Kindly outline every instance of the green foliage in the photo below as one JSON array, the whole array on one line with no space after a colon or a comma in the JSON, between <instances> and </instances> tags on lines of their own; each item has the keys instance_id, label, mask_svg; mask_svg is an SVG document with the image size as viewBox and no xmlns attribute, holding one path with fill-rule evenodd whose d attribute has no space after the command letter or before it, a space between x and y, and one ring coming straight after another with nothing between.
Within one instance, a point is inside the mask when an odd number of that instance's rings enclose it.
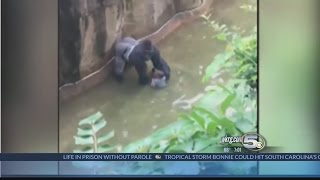
<instances>
[{"instance_id":1,"label":"green foliage","mask_svg":"<svg viewBox=\"0 0 320 180\"><path fill-rule=\"evenodd\" d=\"M245 4L239 7L244 10L246 12L257 12L257 6L255 5L249 4Z\"/></svg>"},{"instance_id":2,"label":"green foliage","mask_svg":"<svg viewBox=\"0 0 320 180\"><path fill-rule=\"evenodd\" d=\"M156 153L189 153L222 152L222 149L220 143L222 137L226 135L234 136L238 136L248 132L256 132L256 105L255 100L251 100L245 97L248 89L244 88L246 84L242 82L234 89L221 85L217 85L212 88L211 93L215 93L215 96L204 96L192 109L190 113L181 114L176 122L155 132L146 138L130 144L123 149L123 153L143 153L151 152ZM222 100L217 106L211 106L211 104L203 103L207 100L213 101L216 96L224 97ZM232 110L232 114L228 112Z\"/></svg>"},{"instance_id":3,"label":"green foliage","mask_svg":"<svg viewBox=\"0 0 320 180\"><path fill-rule=\"evenodd\" d=\"M115 148L106 143L106 142L114 136L114 131L112 131L106 134L100 135L99 134L100 131L107 125L107 121L103 118L103 115L99 112L98 112L94 114L84 119L83 119L79 122L79 126L77 130L77 134L78 135L74 136L75 141L75 144L78 145L82 146L81 149L74 150L75 153L102 153L111 151Z\"/></svg>"},{"instance_id":4,"label":"green foliage","mask_svg":"<svg viewBox=\"0 0 320 180\"><path fill-rule=\"evenodd\" d=\"M225 51L215 56L214 60L206 69L205 74L203 78L203 82L207 82L211 80L215 75L224 73L230 75L230 79L244 80L253 90L257 88L257 71L258 67L257 62L257 30L256 26L248 35L241 35L245 32L239 32L239 27L232 27L233 31L228 29L225 25L219 25L219 23L210 20L210 16L206 16L202 16L206 21L206 23L213 27L216 32L218 32L213 38L227 43Z\"/></svg>"}]
</instances>

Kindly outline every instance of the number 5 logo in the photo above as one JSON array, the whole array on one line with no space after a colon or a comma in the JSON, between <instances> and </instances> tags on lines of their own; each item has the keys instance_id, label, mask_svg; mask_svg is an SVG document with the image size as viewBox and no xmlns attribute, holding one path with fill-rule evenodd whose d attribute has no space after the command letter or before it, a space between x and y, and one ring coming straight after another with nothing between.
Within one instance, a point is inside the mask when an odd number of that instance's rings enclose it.
<instances>
[{"instance_id":1,"label":"number 5 logo","mask_svg":"<svg viewBox=\"0 0 320 180\"><path fill-rule=\"evenodd\" d=\"M254 151L258 151L263 149L265 146L266 142L264 138L260 135L256 133L248 133L244 135L243 134L242 140L242 144L244 148Z\"/></svg>"}]
</instances>

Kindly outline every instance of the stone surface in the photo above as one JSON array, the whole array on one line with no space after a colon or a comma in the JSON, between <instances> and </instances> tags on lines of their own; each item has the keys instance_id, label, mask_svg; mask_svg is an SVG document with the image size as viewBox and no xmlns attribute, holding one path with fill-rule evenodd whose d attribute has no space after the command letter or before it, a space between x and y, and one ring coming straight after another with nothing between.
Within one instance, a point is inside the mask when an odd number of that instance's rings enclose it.
<instances>
[{"instance_id":1,"label":"stone surface","mask_svg":"<svg viewBox=\"0 0 320 180\"><path fill-rule=\"evenodd\" d=\"M126 4L126 17L124 23L124 28L123 30L125 35L133 36L138 38L148 34L156 30L167 21L176 13L174 4L172 0L141 0L137 1L133 0L128 0Z\"/></svg>"},{"instance_id":2,"label":"stone surface","mask_svg":"<svg viewBox=\"0 0 320 180\"><path fill-rule=\"evenodd\" d=\"M109 61L112 56L112 52L113 46L117 38L128 35L138 38L142 37L155 31L159 28L178 12L193 9L201 4L201 0L59 0L59 86L69 83L73 83L96 71L102 67Z\"/></svg>"},{"instance_id":3,"label":"stone surface","mask_svg":"<svg viewBox=\"0 0 320 180\"><path fill-rule=\"evenodd\" d=\"M176 11L179 12L193 9L197 7L201 4L201 1L197 0L174 0L175 6Z\"/></svg>"}]
</instances>

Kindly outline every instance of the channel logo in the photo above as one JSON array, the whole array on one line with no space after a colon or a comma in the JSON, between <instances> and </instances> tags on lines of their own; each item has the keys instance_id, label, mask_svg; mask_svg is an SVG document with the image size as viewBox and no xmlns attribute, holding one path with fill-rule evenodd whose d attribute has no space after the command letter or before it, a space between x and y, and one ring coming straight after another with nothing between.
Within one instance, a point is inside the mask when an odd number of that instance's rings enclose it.
<instances>
[{"instance_id":1,"label":"channel logo","mask_svg":"<svg viewBox=\"0 0 320 180\"><path fill-rule=\"evenodd\" d=\"M233 144L235 143L242 144L243 148L245 148L251 151L259 151L263 149L266 145L266 141L264 137L259 134L255 133L247 133L242 136L235 136L227 137L229 136L222 137L221 142L221 144Z\"/></svg>"},{"instance_id":2,"label":"channel logo","mask_svg":"<svg viewBox=\"0 0 320 180\"><path fill-rule=\"evenodd\" d=\"M249 150L254 151L259 151L263 149L266 145L266 141L264 137L259 134L255 133L247 133L242 136L242 143L243 147Z\"/></svg>"}]
</instances>

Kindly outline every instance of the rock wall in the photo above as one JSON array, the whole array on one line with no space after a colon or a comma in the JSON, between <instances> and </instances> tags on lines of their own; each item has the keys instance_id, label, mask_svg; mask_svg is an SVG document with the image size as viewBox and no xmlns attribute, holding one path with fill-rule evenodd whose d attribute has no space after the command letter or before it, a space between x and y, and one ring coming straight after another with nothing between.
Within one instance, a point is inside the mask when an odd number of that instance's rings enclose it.
<instances>
[{"instance_id":1,"label":"rock wall","mask_svg":"<svg viewBox=\"0 0 320 180\"><path fill-rule=\"evenodd\" d=\"M157 30L178 12L189 10L195 8L201 4L202 0L59 0L59 86L69 83L73 83L94 72L101 68L112 56L113 45L117 38L128 35L132 36L136 38L140 38Z\"/></svg>"}]
</instances>

